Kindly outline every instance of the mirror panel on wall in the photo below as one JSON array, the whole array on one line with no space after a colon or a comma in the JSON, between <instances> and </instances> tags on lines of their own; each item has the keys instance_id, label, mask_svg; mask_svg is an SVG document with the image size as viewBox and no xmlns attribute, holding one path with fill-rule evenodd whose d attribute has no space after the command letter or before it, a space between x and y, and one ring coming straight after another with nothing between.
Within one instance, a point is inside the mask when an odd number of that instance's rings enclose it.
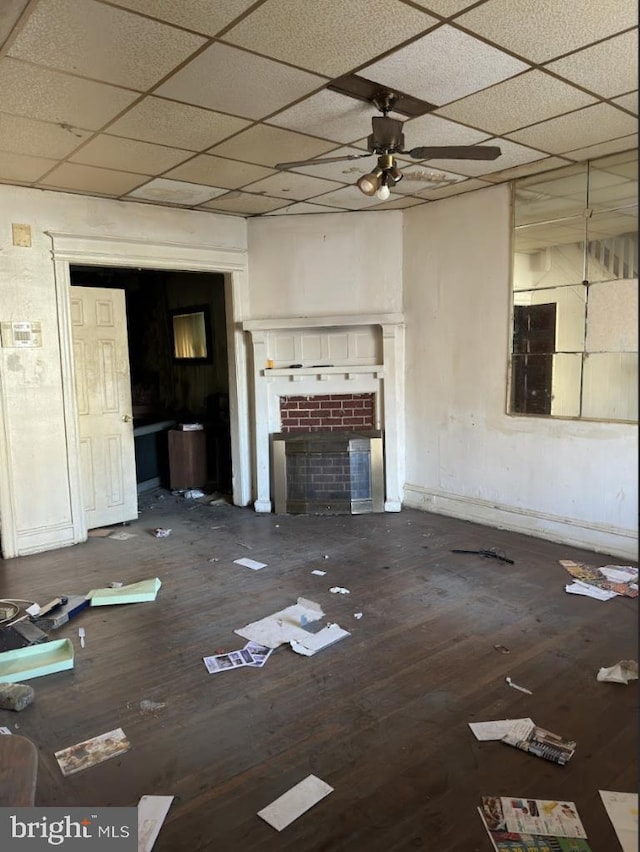
<instances>
[{"instance_id":1,"label":"mirror panel on wall","mask_svg":"<svg viewBox=\"0 0 640 852\"><path fill-rule=\"evenodd\" d=\"M615 155L514 181L513 193L514 222L512 287L513 327L510 373L509 413L516 414L630 421L638 420L638 284L637 151Z\"/></svg>"}]
</instances>

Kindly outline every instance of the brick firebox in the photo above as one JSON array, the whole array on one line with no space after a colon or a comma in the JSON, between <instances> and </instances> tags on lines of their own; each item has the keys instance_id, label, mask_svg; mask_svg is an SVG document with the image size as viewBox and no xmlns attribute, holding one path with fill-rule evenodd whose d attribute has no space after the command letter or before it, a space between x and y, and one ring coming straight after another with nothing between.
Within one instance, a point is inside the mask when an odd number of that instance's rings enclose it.
<instances>
[{"instance_id":1,"label":"brick firebox","mask_svg":"<svg viewBox=\"0 0 640 852\"><path fill-rule=\"evenodd\" d=\"M285 433L300 432L340 431L351 431L375 428L375 393L344 393L307 396L284 396L280 398L281 431Z\"/></svg>"}]
</instances>

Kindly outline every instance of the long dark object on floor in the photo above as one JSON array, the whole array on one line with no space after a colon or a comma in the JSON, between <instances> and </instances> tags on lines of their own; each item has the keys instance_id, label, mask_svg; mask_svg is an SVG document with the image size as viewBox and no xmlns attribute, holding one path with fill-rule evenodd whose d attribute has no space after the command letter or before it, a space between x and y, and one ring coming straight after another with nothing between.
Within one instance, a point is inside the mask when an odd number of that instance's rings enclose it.
<instances>
[{"instance_id":1,"label":"long dark object on floor","mask_svg":"<svg viewBox=\"0 0 640 852\"><path fill-rule=\"evenodd\" d=\"M514 564L514 560L508 558L491 550L484 549L474 550L455 549L450 551L453 553L458 553L477 554L489 558L494 558L505 563Z\"/></svg>"}]
</instances>

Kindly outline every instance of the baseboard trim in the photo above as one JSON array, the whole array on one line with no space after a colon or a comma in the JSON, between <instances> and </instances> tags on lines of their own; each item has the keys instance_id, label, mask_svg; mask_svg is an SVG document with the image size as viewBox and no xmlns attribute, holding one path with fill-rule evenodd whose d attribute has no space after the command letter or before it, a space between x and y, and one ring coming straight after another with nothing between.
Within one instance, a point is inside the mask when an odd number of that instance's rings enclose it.
<instances>
[{"instance_id":1,"label":"baseboard trim","mask_svg":"<svg viewBox=\"0 0 640 852\"><path fill-rule=\"evenodd\" d=\"M436 491L412 484L406 484L404 490L404 506L462 519L498 528L522 533L571 546L615 556L634 561L638 561L638 530L631 530L514 507L476 498Z\"/></svg>"}]
</instances>

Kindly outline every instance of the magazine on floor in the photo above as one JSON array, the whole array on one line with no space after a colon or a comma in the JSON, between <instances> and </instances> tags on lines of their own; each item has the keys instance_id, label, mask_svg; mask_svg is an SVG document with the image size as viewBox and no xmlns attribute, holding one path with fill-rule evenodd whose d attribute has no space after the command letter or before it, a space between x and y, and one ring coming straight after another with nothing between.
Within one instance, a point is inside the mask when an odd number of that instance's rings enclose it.
<instances>
[{"instance_id":1,"label":"magazine on floor","mask_svg":"<svg viewBox=\"0 0 640 852\"><path fill-rule=\"evenodd\" d=\"M482 797L482 812L489 830L567 838L586 838L586 833L579 817L574 803L565 801L531 799L516 797L489 797Z\"/></svg>"},{"instance_id":2,"label":"magazine on floor","mask_svg":"<svg viewBox=\"0 0 640 852\"><path fill-rule=\"evenodd\" d=\"M564 739L558 735L538 726L529 719L522 719L517 721L501 741L506 744L520 749L534 755L554 762L560 765L565 765L574 754L577 742Z\"/></svg>"},{"instance_id":3,"label":"magazine on floor","mask_svg":"<svg viewBox=\"0 0 640 852\"><path fill-rule=\"evenodd\" d=\"M482 808L477 808L494 848L495 852L593 852L585 839L581 838L575 838L547 836L514 832L503 830L490 830Z\"/></svg>"}]
</instances>

